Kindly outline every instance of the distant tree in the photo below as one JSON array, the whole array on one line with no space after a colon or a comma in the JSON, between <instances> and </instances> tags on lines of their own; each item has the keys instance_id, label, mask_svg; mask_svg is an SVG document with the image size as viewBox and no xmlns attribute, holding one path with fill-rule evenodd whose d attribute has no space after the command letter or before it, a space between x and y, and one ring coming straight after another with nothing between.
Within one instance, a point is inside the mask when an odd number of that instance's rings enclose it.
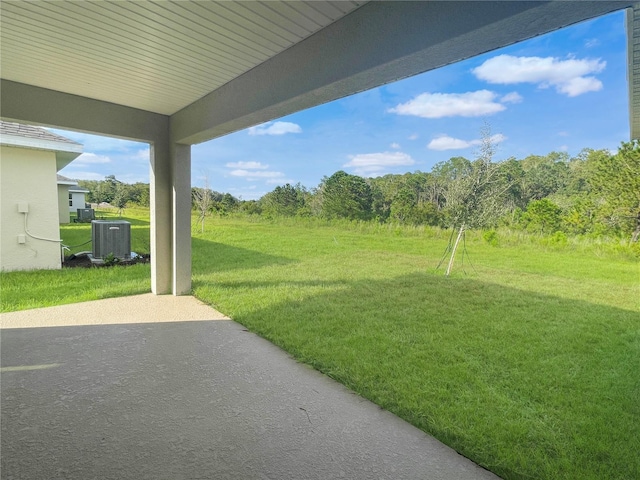
<instances>
[{"instance_id":1,"label":"distant tree","mask_svg":"<svg viewBox=\"0 0 640 480\"><path fill-rule=\"evenodd\" d=\"M278 186L271 192L266 195L260 200L264 207L264 211L272 214L286 216L294 216L298 214L301 209L305 206L305 196L307 191L300 183L294 187L288 183L282 186Z\"/></svg>"},{"instance_id":2,"label":"distant tree","mask_svg":"<svg viewBox=\"0 0 640 480\"><path fill-rule=\"evenodd\" d=\"M103 182L97 182L95 187L91 192L93 200L98 205L104 202L108 202L108 196Z\"/></svg>"},{"instance_id":3,"label":"distant tree","mask_svg":"<svg viewBox=\"0 0 640 480\"><path fill-rule=\"evenodd\" d=\"M114 175L107 175L104 180L101 184L102 194L104 197L104 201L108 203L113 204L118 188L118 186L122 184Z\"/></svg>"},{"instance_id":4,"label":"distant tree","mask_svg":"<svg viewBox=\"0 0 640 480\"><path fill-rule=\"evenodd\" d=\"M248 200L246 201L242 201L239 206L240 211L250 215L259 215L263 213L263 210L260 202L255 200Z\"/></svg>"},{"instance_id":5,"label":"distant tree","mask_svg":"<svg viewBox=\"0 0 640 480\"><path fill-rule=\"evenodd\" d=\"M510 210L517 208L526 208L528 200L524 194L524 179L525 173L522 166L522 163L514 158L510 158L498 164L499 175L504 183L508 188L505 194L505 202Z\"/></svg>"},{"instance_id":6,"label":"distant tree","mask_svg":"<svg viewBox=\"0 0 640 480\"><path fill-rule=\"evenodd\" d=\"M197 221L201 224L201 233L204 233L205 221L206 218L209 214L213 206L213 198L212 193L209 187L208 175L204 175L204 186L201 188L192 188L192 200L198 215Z\"/></svg>"},{"instance_id":7,"label":"distant tree","mask_svg":"<svg viewBox=\"0 0 640 480\"><path fill-rule=\"evenodd\" d=\"M129 198L128 190L126 185L120 182L116 184L115 189L111 203L117 210L120 217L121 217L127 205Z\"/></svg>"},{"instance_id":8,"label":"distant tree","mask_svg":"<svg viewBox=\"0 0 640 480\"><path fill-rule=\"evenodd\" d=\"M218 210L218 214L225 215L234 211L238 208L239 204L239 200L235 198L235 197L228 193L224 193L219 200L215 201L214 207Z\"/></svg>"},{"instance_id":9,"label":"distant tree","mask_svg":"<svg viewBox=\"0 0 640 480\"><path fill-rule=\"evenodd\" d=\"M548 198L531 201L528 205L526 211L522 217L522 221L526 226L527 230L540 233L552 233L559 230L561 223L561 219L562 209Z\"/></svg>"},{"instance_id":10,"label":"distant tree","mask_svg":"<svg viewBox=\"0 0 640 480\"><path fill-rule=\"evenodd\" d=\"M631 241L636 242L640 236L640 141L634 140L630 142L623 142L615 155L601 156L591 179L592 185L605 201L606 215L609 221L623 232L631 235Z\"/></svg>"},{"instance_id":11,"label":"distant tree","mask_svg":"<svg viewBox=\"0 0 640 480\"><path fill-rule=\"evenodd\" d=\"M532 200L538 200L544 198L565 188L569 175L569 156L564 152L552 152L545 156L540 156L532 155L522 160L521 164L524 171L523 195L527 201Z\"/></svg>"},{"instance_id":12,"label":"distant tree","mask_svg":"<svg viewBox=\"0 0 640 480\"><path fill-rule=\"evenodd\" d=\"M414 217L414 210L417 205L417 195L416 191L405 185L395 196L391 204L390 217L394 220L401 223L413 223Z\"/></svg>"},{"instance_id":13,"label":"distant tree","mask_svg":"<svg viewBox=\"0 0 640 480\"><path fill-rule=\"evenodd\" d=\"M150 188L149 184L138 182L132 185L129 185L129 201L143 207L150 207Z\"/></svg>"},{"instance_id":14,"label":"distant tree","mask_svg":"<svg viewBox=\"0 0 640 480\"><path fill-rule=\"evenodd\" d=\"M329 218L346 218L354 220L365 220L371 218L372 195L370 186L363 178L355 175L348 174L343 171L338 171L330 177L324 177L320 187L322 199L322 214Z\"/></svg>"}]
</instances>

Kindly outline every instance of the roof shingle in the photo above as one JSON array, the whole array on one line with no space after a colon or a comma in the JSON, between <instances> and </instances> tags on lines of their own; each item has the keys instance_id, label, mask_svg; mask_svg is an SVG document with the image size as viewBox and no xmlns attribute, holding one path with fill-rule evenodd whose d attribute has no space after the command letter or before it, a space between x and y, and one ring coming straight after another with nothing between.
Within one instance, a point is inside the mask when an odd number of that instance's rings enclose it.
<instances>
[{"instance_id":1,"label":"roof shingle","mask_svg":"<svg viewBox=\"0 0 640 480\"><path fill-rule=\"evenodd\" d=\"M34 126L15 123L12 122L0 121L0 135L10 135L16 137L20 137L65 143L76 146L82 146L79 143L51 132L43 128Z\"/></svg>"}]
</instances>

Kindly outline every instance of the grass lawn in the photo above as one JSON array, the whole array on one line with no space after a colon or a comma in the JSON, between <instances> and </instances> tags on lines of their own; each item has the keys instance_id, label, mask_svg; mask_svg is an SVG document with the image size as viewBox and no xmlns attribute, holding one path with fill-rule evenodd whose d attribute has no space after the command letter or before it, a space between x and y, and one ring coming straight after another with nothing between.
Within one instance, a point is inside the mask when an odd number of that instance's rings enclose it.
<instances>
[{"instance_id":1,"label":"grass lawn","mask_svg":"<svg viewBox=\"0 0 640 480\"><path fill-rule=\"evenodd\" d=\"M150 264L138 264L119 268L84 268L0 273L1 298L0 305L0 312L5 312L80 302L127 295L146 293L151 291L150 273ZM150 248L149 233L149 209L127 209L121 218L112 210L102 210L95 212L98 218L108 220L125 220L131 223L132 250L138 253L149 253ZM71 247L65 255L91 250L91 225L87 223L71 223L60 226L60 234L64 244Z\"/></svg>"},{"instance_id":2,"label":"grass lawn","mask_svg":"<svg viewBox=\"0 0 640 480\"><path fill-rule=\"evenodd\" d=\"M537 244L491 247L477 234L466 241L473 265L468 262L449 279L434 270L449 238L445 233L427 234L415 229L364 226L347 229L293 221L288 224L215 219L204 234L194 233L194 294L312 366L429 433L504 478L593 479L640 479L640 349L639 266L633 259L572 247L542 247Z\"/></svg>"},{"instance_id":3,"label":"grass lawn","mask_svg":"<svg viewBox=\"0 0 640 480\"><path fill-rule=\"evenodd\" d=\"M193 227L193 289L196 296L304 361L429 433L505 479L640 479L640 294L640 273L637 259L596 245L544 246L499 235L499 246L490 246L479 234L468 236L467 247L472 263L457 261L452 277L443 277L443 270L434 271L447 243L448 233L433 230L370 225L330 226L318 221L252 221L245 219L209 218L204 235ZM38 302L67 303L78 299L63 292L78 288L88 298L149 291L149 266L141 265L119 269L66 270L55 272L17 272L2 275L2 306L5 311L38 306Z\"/></svg>"}]
</instances>

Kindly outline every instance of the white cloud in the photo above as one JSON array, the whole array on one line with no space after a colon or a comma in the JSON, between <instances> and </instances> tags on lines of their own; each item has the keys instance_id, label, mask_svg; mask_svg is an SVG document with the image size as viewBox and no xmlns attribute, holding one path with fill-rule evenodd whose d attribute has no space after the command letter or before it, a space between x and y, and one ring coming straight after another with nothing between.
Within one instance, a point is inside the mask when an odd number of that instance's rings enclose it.
<instances>
[{"instance_id":1,"label":"white cloud","mask_svg":"<svg viewBox=\"0 0 640 480\"><path fill-rule=\"evenodd\" d=\"M356 175L367 176L376 176L384 174L392 167L413 165L416 162L408 154L401 152L383 152L377 153L350 155L350 161L342 166L353 170Z\"/></svg>"},{"instance_id":2,"label":"white cloud","mask_svg":"<svg viewBox=\"0 0 640 480\"><path fill-rule=\"evenodd\" d=\"M263 180L267 183L274 183L283 182L284 173L275 171L268 170L269 166L256 161L248 161L246 162L240 161L238 162L230 162L225 164L226 168L234 169L227 173L231 176L243 178L249 181L254 181Z\"/></svg>"},{"instance_id":3,"label":"white cloud","mask_svg":"<svg viewBox=\"0 0 640 480\"><path fill-rule=\"evenodd\" d=\"M93 153L83 153L73 161L73 165L83 165L98 164L102 164L111 163L112 161L110 157L102 155L98 155Z\"/></svg>"},{"instance_id":4,"label":"white cloud","mask_svg":"<svg viewBox=\"0 0 640 480\"><path fill-rule=\"evenodd\" d=\"M417 134L413 134L409 136L408 139L414 141L412 140L417 140L419 137L419 135Z\"/></svg>"},{"instance_id":5,"label":"white cloud","mask_svg":"<svg viewBox=\"0 0 640 480\"><path fill-rule=\"evenodd\" d=\"M249 128L249 135L281 135L289 133L298 133L302 132L301 127L297 124L289 122L284 122L278 121L276 122L269 122L256 126Z\"/></svg>"},{"instance_id":6,"label":"white cloud","mask_svg":"<svg viewBox=\"0 0 640 480\"><path fill-rule=\"evenodd\" d=\"M499 112L505 110L505 106L495 100L499 95L489 90L478 90L480 91L461 93L423 93L409 101L388 110L389 112L401 115L411 115L426 118L439 118L455 116L470 117L474 117L494 114Z\"/></svg>"},{"instance_id":7,"label":"white cloud","mask_svg":"<svg viewBox=\"0 0 640 480\"><path fill-rule=\"evenodd\" d=\"M600 40L596 38L593 38L586 41L585 42L585 47L588 48L592 48L600 45L601 44Z\"/></svg>"},{"instance_id":8,"label":"white cloud","mask_svg":"<svg viewBox=\"0 0 640 480\"><path fill-rule=\"evenodd\" d=\"M272 179L268 180L264 183L274 185L280 185L280 186L284 185L288 183L292 185L293 185L297 182L296 181L292 179L285 179L280 178L276 179Z\"/></svg>"},{"instance_id":9,"label":"white cloud","mask_svg":"<svg viewBox=\"0 0 640 480\"><path fill-rule=\"evenodd\" d=\"M588 92L601 90L603 86L601 81L591 75L602 72L606 66L606 62L599 59L579 59L571 58L564 60L554 57L519 57L508 55L499 55L488 60L478 67L472 70L476 77L489 83L500 84L532 83L537 85L541 88L555 87L556 91L574 97Z\"/></svg>"},{"instance_id":10,"label":"white cloud","mask_svg":"<svg viewBox=\"0 0 640 480\"><path fill-rule=\"evenodd\" d=\"M143 161L147 161L147 163L150 159L150 151L149 147L144 149L138 150L132 157L136 160Z\"/></svg>"},{"instance_id":11,"label":"white cloud","mask_svg":"<svg viewBox=\"0 0 640 480\"><path fill-rule=\"evenodd\" d=\"M507 137L504 135L499 133L491 136L490 139L491 143L496 144L504 142L509 137Z\"/></svg>"},{"instance_id":12,"label":"white cloud","mask_svg":"<svg viewBox=\"0 0 640 480\"><path fill-rule=\"evenodd\" d=\"M268 165L261 164L260 162L250 161L246 162L241 161L237 162L233 162L227 163L224 165L229 168L242 169L259 169L259 170L268 168Z\"/></svg>"},{"instance_id":13,"label":"white cloud","mask_svg":"<svg viewBox=\"0 0 640 480\"><path fill-rule=\"evenodd\" d=\"M261 179L270 178L281 177L285 175L281 172L265 171L254 171L242 169L235 169L228 173L232 176L243 177L249 180Z\"/></svg>"},{"instance_id":14,"label":"white cloud","mask_svg":"<svg viewBox=\"0 0 640 480\"><path fill-rule=\"evenodd\" d=\"M390 148L395 149L399 149L401 148L400 144L399 144L395 142L390 145Z\"/></svg>"},{"instance_id":15,"label":"white cloud","mask_svg":"<svg viewBox=\"0 0 640 480\"><path fill-rule=\"evenodd\" d=\"M567 94L570 97L575 97L588 92L601 90L603 86L602 82L596 78L591 76L589 77L576 77L561 85L556 87L559 92Z\"/></svg>"},{"instance_id":16,"label":"white cloud","mask_svg":"<svg viewBox=\"0 0 640 480\"><path fill-rule=\"evenodd\" d=\"M439 151L465 149L474 146L482 145L482 140L477 139L468 141L466 140L454 138L447 135L442 135L433 139L426 147L430 149ZM490 137L490 139L493 144L497 144L504 141L508 138L501 134L496 134Z\"/></svg>"},{"instance_id":17,"label":"white cloud","mask_svg":"<svg viewBox=\"0 0 640 480\"><path fill-rule=\"evenodd\" d=\"M464 140L451 137L446 135L442 135L431 140L427 147L432 150L436 150L440 151L449 150L462 149L469 148L472 144L469 142Z\"/></svg>"},{"instance_id":18,"label":"white cloud","mask_svg":"<svg viewBox=\"0 0 640 480\"><path fill-rule=\"evenodd\" d=\"M502 97L501 100L504 103L520 103L523 101L523 97L519 94L516 92L510 92Z\"/></svg>"},{"instance_id":19,"label":"white cloud","mask_svg":"<svg viewBox=\"0 0 640 480\"><path fill-rule=\"evenodd\" d=\"M227 191L237 198L247 200L257 200L267 193L266 191L258 191L255 185L250 185L245 188L241 188L229 187L226 191Z\"/></svg>"}]
</instances>

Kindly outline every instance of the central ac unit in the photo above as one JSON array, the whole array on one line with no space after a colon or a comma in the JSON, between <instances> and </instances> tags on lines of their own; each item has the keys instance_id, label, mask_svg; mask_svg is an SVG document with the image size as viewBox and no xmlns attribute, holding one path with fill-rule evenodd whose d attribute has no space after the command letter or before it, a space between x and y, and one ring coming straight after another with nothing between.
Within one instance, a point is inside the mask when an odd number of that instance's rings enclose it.
<instances>
[{"instance_id":1,"label":"central ac unit","mask_svg":"<svg viewBox=\"0 0 640 480\"><path fill-rule=\"evenodd\" d=\"M114 221L92 220L92 257L98 259L103 259L108 256L111 255L122 260L129 260L131 257L131 234L130 223L126 221Z\"/></svg>"},{"instance_id":2,"label":"central ac unit","mask_svg":"<svg viewBox=\"0 0 640 480\"><path fill-rule=\"evenodd\" d=\"M87 223L96 218L95 217L94 209L90 208L78 208L77 211L77 221L83 223Z\"/></svg>"}]
</instances>

